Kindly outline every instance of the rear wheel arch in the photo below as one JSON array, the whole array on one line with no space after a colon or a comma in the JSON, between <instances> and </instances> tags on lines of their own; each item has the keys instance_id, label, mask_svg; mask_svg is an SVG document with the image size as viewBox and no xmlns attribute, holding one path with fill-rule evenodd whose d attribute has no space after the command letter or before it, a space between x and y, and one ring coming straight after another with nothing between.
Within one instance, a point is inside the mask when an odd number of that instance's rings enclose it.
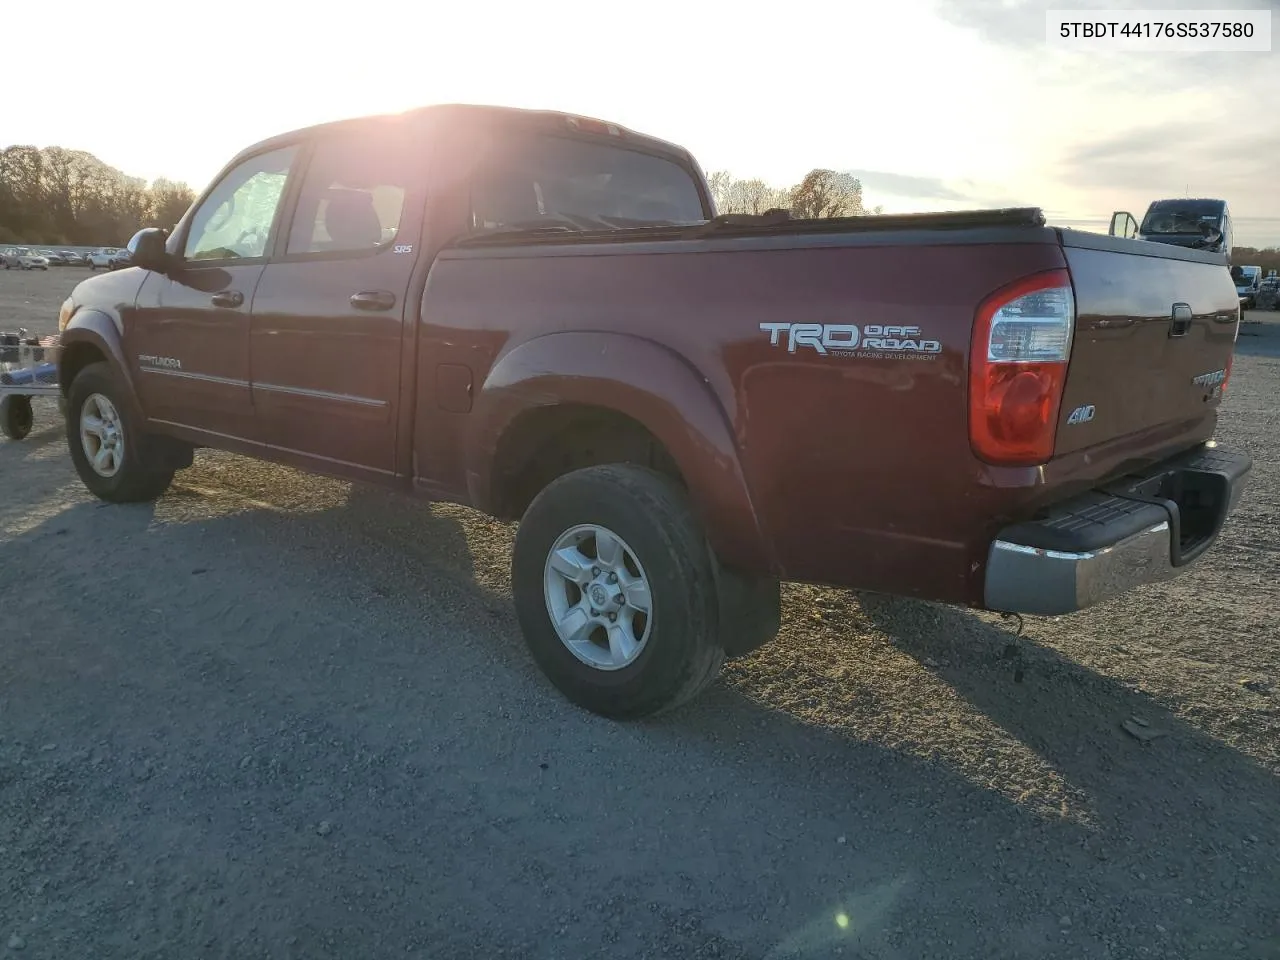
<instances>
[{"instance_id":1,"label":"rear wheel arch","mask_svg":"<svg viewBox=\"0 0 1280 960\"><path fill-rule=\"evenodd\" d=\"M610 463L630 463L647 466L687 486L677 464L665 444L637 419L609 407L577 403L565 403L524 409L509 423L498 439L491 466L491 511L500 518L515 520L522 516L538 493L556 479L575 470Z\"/></svg>"},{"instance_id":2,"label":"rear wheel arch","mask_svg":"<svg viewBox=\"0 0 1280 960\"><path fill-rule=\"evenodd\" d=\"M572 332L549 335L521 343L498 360L478 394L466 457L471 502L495 514L510 516L529 492L530 478L520 478L511 486L512 473L531 461L521 454L531 450L544 466L552 455L560 455L565 468L544 477L547 484L567 471L606 462L633 462L656 469L681 483L688 491L718 554L734 566L763 571L773 567L771 552L760 528L738 455L730 416L706 379L682 357L656 342L622 334ZM576 437L601 438L600 424L614 426L609 460L554 445ZM551 443L550 451L538 452L544 443ZM630 456L616 457L617 446Z\"/></svg>"}]
</instances>

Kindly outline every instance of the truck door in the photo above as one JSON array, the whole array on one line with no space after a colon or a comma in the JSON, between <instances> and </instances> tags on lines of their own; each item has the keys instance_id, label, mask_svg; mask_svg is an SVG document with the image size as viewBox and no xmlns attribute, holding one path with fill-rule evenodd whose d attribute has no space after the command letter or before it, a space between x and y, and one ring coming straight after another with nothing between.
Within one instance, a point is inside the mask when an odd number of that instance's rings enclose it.
<instances>
[{"instance_id":1,"label":"truck door","mask_svg":"<svg viewBox=\"0 0 1280 960\"><path fill-rule=\"evenodd\" d=\"M279 450L315 459L315 469L337 468L339 473L384 475L396 472L395 447L401 376L401 345L405 322L417 313L406 309L406 297L415 262L424 204L418 185L424 181L415 136L399 128L376 128L330 134L315 142L278 257L266 266L254 296L250 340L253 393L265 442Z\"/></svg>"},{"instance_id":2,"label":"truck door","mask_svg":"<svg viewBox=\"0 0 1280 960\"><path fill-rule=\"evenodd\" d=\"M228 171L199 204L180 239L183 261L167 275L149 273L138 294L135 313L125 333L128 356L147 417L238 439L256 440L256 422L249 378L249 309L265 260L290 173L300 152L297 146L287 146L252 156Z\"/></svg>"}]
</instances>

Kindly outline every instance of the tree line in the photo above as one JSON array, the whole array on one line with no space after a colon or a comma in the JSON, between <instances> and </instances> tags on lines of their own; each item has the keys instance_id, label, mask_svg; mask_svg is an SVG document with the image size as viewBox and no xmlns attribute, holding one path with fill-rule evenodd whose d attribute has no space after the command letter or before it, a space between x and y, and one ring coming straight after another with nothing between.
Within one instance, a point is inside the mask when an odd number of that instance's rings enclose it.
<instances>
[{"instance_id":1,"label":"tree line","mask_svg":"<svg viewBox=\"0 0 1280 960\"><path fill-rule=\"evenodd\" d=\"M864 205L862 183L857 177L830 169L817 168L812 170L795 186L783 188L774 187L759 178L745 179L735 178L729 171L717 171L708 175L708 181L718 214L762 214L770 210L787 210L797 219L816 219L880 214L883 207L868 210Z\"/></svg>"},{"instance_id":2,"label":"tree line","mask_svg":"<svg viewBox=\"0 0 1280 960\"><path fill-rule=\"evenodd\" d=\"M16 144L0 151L0 243L22 243L44 246L76 245L95 246L120 246L143 226L174 226L194 200L194 192L187 184L159 178L149 184L144 180L126 175L87 152L56 147L40 148Z\"/></svg>"},{"instance_id":3,"label":"tree line","mask_svg":"<svg viewBox=\"0 0 1280 960\"><path fill-rule=\"evenodd\" d=\"M1232 247L1232 263L1236 265L1256 265L1261 267L1263 276L1274 270L1280 273L1280 247L1261 248L1245 247Z\"/></svg>"}]
</instances>

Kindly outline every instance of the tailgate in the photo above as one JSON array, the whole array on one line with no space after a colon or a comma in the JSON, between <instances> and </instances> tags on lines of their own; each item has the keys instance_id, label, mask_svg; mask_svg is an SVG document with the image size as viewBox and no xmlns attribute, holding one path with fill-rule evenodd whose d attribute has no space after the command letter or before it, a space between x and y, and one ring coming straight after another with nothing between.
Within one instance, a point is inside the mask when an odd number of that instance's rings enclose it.
<instances>
[{"instance_id":1,"label":"tailgate","mask_svg":"<svg viewBox=\"0 0 1280 960\"><path fill-rule=\"evenodd\" d=\"M1062 230L1064 253L1072 276L1077 319L1055 444L1055 457L1166 424L1200 422L1221 404L1223 381L1228 373L1238 327L1239 307L1234 285L1223 256L1159 244Z\"/></svg>"}]
</instances>

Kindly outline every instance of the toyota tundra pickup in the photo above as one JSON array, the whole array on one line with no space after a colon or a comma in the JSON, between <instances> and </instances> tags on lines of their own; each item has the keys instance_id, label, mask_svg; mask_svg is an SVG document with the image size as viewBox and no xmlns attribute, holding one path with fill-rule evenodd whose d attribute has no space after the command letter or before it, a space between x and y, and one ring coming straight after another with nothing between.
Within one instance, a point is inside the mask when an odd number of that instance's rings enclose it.
<instances>
[{"instance_id":1,"label":"toyota tundra pickup","mask_svg":"<svg viewBox=\"0 0 1280 960\"><path fill-rule=\"evenodd\" d=\"M130 241L131 267L82 281L62 307L60 371L70 455L86 487L108 502L159 498L199 447L219 448L519 520L512 564L514 604L531 656L572 702L617 719L644 716L685 702L715 678L723 659L755 650L778 630L780 580L819 582L1020 614L1063 615L1186 571L1208 549L1243 491L1251 460L1213 443L1217 413L1229 380L1240 315L1236 293L1223 255L1049 227L1036 208L823 220L717 216L701 169L686 150L613 124L559 113L467 106L440 106L313 127L255 144L231 161L171 232L146 228Z\"/></svg>"}]
</instances>

